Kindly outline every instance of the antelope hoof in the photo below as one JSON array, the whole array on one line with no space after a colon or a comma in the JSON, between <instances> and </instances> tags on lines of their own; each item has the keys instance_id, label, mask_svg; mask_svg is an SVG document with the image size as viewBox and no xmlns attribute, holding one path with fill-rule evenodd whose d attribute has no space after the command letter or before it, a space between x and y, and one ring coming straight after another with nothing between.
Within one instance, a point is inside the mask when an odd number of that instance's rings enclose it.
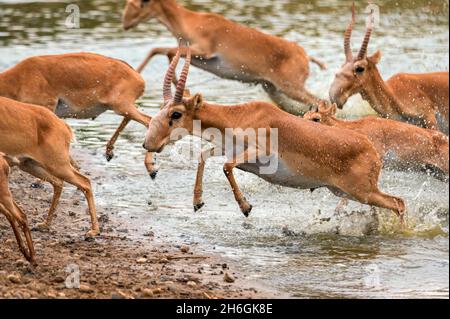
<instances>
[{"instance_id":1,"label":"antelope hoof","mask_svg":"<svg viewBox=\"0 0 450 319\"><path fill-rule=\"evenodd\" d=\"M154 170L154 171L149 172L149 175L152 180L155 180L157 176L158 170Z\"/></svg>"},{"instance_id":2,"label":"antelope hoof","mask_svg":"<svg viewBox=\"0 0 450 319\"><path fill-rule=\"evenodd\" d=\"M111 151L107 151L105 155L106 160L109 162L113 159L114 155L115 154Z\"/></svg>"},{"instance_id":3,"label":"antelope hoof","mask_svg":"<svg viewBox=\"0 0 450 319\"><path fill-rule=\"evenodd\" d=\"M205 206L205 203L204 202L200 202L202 203L196 204L194 206L194 211L196 212L198 211Z\"/></svg>"},{"instance_id":4,"label":"antelope hoof","mask_svg":"<svg viewBox=\"0 0 450 319\"><path fill-rule=\"evenodd\" d=\"M37 266L37 263L34 255L32 255L28 252L24 252L24 255L26 259L30 264L33 268Z\"/></svg>"},{"instance_id":5,"label":"antelope hoof","mask_svg":"<svg viewBox=\"0 0 450 319\"><path fill-rule=\"evenodd\" d=\"M33 268L38 266L37 262L35 258L36 257L32 257L32 258L29 259L31 260L28 260L30 264Z\"/></svg>"},{"instance_id":6,"label":"antelope hoof","mask_svg":"<svg viewBox=\"0 0 450 319\"><path fill-rule=\"evenodd\" d=\"M89 241L90 240L94 239L95 237L99 236L100 232L98 229L93 229L91 230L85 234L85 239Z\"/></svg>"},{"instance_id":7,"label":"antelope hoof","mask_svg":"<svg viewBox=\"0 0 450 319\"><path fill-rule=\"evenodd\" d=\"M49 232L50 230L50 226L45 222L41 222L43 223L38 223L33 229L34 231L43 232Z\"/></svg>"},{"instance_id":8,"label":"antelope hoof","mask_svg":"<svg viewBox=\"0 0 450 319\"><path fill-rule=\"evenodd\" d=\"M253 206L249 204L246 204L246 207L245 207L241 209L243 214L244 214L244 216L248 218L252 210Z\"/></svg>"}]
</instances>

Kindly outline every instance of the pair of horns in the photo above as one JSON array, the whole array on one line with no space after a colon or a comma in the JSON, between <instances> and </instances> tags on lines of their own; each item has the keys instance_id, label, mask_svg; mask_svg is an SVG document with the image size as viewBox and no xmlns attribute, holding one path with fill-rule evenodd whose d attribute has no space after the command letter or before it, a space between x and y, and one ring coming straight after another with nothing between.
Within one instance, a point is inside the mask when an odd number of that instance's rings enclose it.
<instances>
[{"instance_id":1,"label":"pair of horns","mask_svg":"<svg viewBox=\"0 0 450 319\"><path fill-rule=\"evenodd\" d=\"M344 39L344 48L347 61L351 61L353 59L353 55L350 44L351 40L352 33L356 18L355 8L355 4L353 2L352 9L352 19L347 28L345 32ZM364 39L362 45L358 54L357 59L360 60L367 56L367 52L368 46L373 30L374 15L374 11L372 10L369 17L369 23L367 27Z\"/></svg>"},{"instance_id":2,"label":"pair of horns","mask_svg":"<svg viewBox=\"0 0 450 319\"><path fill-rule=\"evenodd\" d=\"M173 98L171 85L175 74L175 72L181 56L181 44L180 44L177 51L176 55L172 61L166 74L164 81L163 89L164 105L173 100L174 103L181 103L183 98L185 88L189 71L191 60L191 51L189 45L187 47L186 57L184 65L179 79L177 83L175 95Z\"/></svg>"}]
</instances>

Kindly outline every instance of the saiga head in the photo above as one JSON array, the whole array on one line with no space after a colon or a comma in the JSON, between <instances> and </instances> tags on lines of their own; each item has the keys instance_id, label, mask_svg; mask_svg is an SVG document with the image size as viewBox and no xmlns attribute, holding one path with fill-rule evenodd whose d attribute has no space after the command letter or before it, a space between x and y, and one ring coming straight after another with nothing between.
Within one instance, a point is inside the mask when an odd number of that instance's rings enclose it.
<instances>
[{"instance_id":1,"label":"saiga head","mask_svg":"<svg viewBox=\"0 0 450 319\"><path fill-rule=\"evenodd\" d=\"M173 143L187 135L193 133L193 124L195 113L203 104L203 99L201 94L197 94L192 97L186 95L185 87L189 70L191 58L191 53L188 47L185 64L177 84L175 95L172 95L171 85L180 56L180 49L170 65L165 77L163 89L164 104L159 113L151 120L143 146L147 151L160 153L168 143Z\"/></svg>"},{"instance_id":2,"label":"saiga head","mask_svg":"<svg viewBox=\"0 0 450 319\"><path fill-rule=\"evenodd\" d=\"M326 103L322 102L323 103L320 103L318 107L312 107L311 110L304 115L304 119L320 123L327 125L329 124L331 119L335 118L335 117L337 110L337 104L333 104L329 107Z\"/></svg>"},{"instance_id":3,"label":"saiga head","mask_svg":"<svg viewBox=\"0 0 450 319\"><path fill-rule=\"evenodd\" d=\"M122 19L123 28L126 30L130 29L136 26L140 23L156 17L162 13L161 2L164 1L169 1L167 0L127 0Z\"/></svg>"},{"instance_id":4,"label":"saiga head","mask_svg":"<svg viewBox=\"0 0 450 319\"><path fill-rule=\"evenodd\" d=\"M355 6L353 3L352 10L352 19L346 30L344 40L344 47L346 60L342 67L336 74L335 79L331 86L329 93L331 101L336 104L341 110L349 98L355 94L360 93L369 79L371 78L374 71L376 71L376 66L381 58L381 52L377 51L373 56L367 56L367 52L368 46L373 29L373 10L370 15L370 19L362 45L357 56L353 56L352 50L350 45L352 32L355 21Z\"/></svg>"}]
</instances>

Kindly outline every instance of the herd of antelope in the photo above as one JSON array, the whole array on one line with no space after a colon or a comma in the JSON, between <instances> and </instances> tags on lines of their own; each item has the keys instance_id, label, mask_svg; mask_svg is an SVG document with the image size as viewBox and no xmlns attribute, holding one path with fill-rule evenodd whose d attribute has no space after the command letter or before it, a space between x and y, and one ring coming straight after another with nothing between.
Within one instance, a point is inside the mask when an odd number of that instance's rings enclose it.
<instances>
[{"instance_id":1,"label":"herd of antelope","mask_svg":"<svg viewBox=\"0 0 450 319\"><path fill-rule=\"evenodd\" d=\"M177 48L153 48L137 71L123 61L91 53L79 53L30 57L0 74L0 210L10 222L19 246L26 259L35 264L35 253L26 215L13 199L7 183L10 167L16 167L52 185L55 193L47 217L37 228L49 228L60 198L64 182L74 185L82 191L87 199L91 221L91 230L85 235L91 237L100 235L90 179L79 172L79 167L69 154L73 131L60 118L95 118L109 109L124 118L107 145L105 155L108 161L113 158L114 143L131 119L148 127L143 146L148 152L145 158L145 165L151 177L155 179L157 171L152 153L160 153L166 145L175 141L171 137L174 130L182 128L194 136L212 128L221 131L224 140L229 138L227 128L244 130L264 128L277 129L278 147L275 154L266 155L277 158L277 169L271 174L261 174L259 169L263 160L249 161L255 150L248 145L238 152L230 152L223 147L223 141L209 140L214 146L202 152L199 161L193 203L195 211L203 207L202 188L205 163L210 156L227 156L223 169L240 209L247 217L252 208L237 184L233 172L235 168L258 175L268 182L293 188L313 190L324 187L340 198L395 211L403 225L407 205L401 198L383 193L378 186L381 169L385 167L431 173L440 180L449 181L449 72L422 74L398 74L384 82L377 68L381 58L380 51L368 56L368 47L373 29L373 18L369 22L363 42L357 55L353 54L350 43L356 16L353 4L351 21L345 32L344 41L345 60L329 90L330 102L316 97L305 88L311 62L324 69L325 65L311 56L299 45L233 22L217 14L192 12L173 0L128 0L123 15L123 28L128 29L153 18L167 27L180 44ZM275 104L255 101L238 105L218 105L205 101L201 94L189 95L186 84L191 64L220 77L248 83L261 84ZM153 56L165 54L171 62L163 83L163 103L158 114L153 118L137 110L135 101L144 94L145 82L140 73ZM343 108L349 98L359 92L381 116L366 117L352 122L335 118L337 108ZM186 60L178 80L176 68L181 58ZM201 121L201 131L193 130L193 121ZM172 93L172 83L177 89Z\"/></svg>"}]
</instances>

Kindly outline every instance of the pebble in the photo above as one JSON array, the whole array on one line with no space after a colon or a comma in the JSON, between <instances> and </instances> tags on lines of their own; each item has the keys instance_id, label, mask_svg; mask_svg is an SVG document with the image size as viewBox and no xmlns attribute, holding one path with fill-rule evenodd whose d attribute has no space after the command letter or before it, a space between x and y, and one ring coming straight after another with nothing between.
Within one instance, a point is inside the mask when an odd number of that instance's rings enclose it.
<instances>
[{"instance_id":1,"label":"pebble","mask_svg":"<svg viewBox=\"0 0 450 319\"><path fill-rule=\"evenodd\" d=\"M235 278L230 274L227 272L225 272L224 277L224 281L228 283L233 283L235 282Z\"/></svg>"},{"instance_id":2,"label":"pebble","mask_svg":"<svg viewBox=\"0 0 450 319\"><path fill-rule=\"evenodd\" d=\"M16 267L22 267L26 265L26 262L24 260L20 259L16 261L15 264Z\"/></svg>"},{"instance_id":3,"label":"pebble","mask_svg":"<svg viewBox=\"0 0 450 319\"><path fill-rule=\"evenodd\" d=\"M65 280L65 278L61 276L56 276L53 281L57 283L63 283Z\"/></svg>"},{"instance_id":4,"label":"pebble","mask_svg":"<svg viewBox=\"0 0 450 319\"><path fill-rule=\"evenodd\" d=\"M186 245L184 245L180 247L180 251L183 253L188 253L190 251L190 247Z\"/></svg>"},{"instance_id":5,"label":"pebble","mask_svg":"<svg viewBox=\"0 0 450 319\"><path fill-rule=\"evenodd\" d=\"M79 290L80 292L85 293L92 293L93 291L93 290L90 286L86 285L80 285Z\"/></svg>"},{"instance_id":6,"label":"pebble","mask_svg":"<svg viewBox=\"0 0 450 319\"><path fill-rule=\"evenodd\" d=\"M154 296L153 290L148 288L146 288L142 290L142 293L144 297L146 297L150 298Z\"/></svg>"},{"instance_id":7,"label":"pebble","mask_svg":"<svg viewBox=\"0 0 450 319\"><path fill-rule=\"evenodd\" d=\"M197 286L196 282L192 281L188 281L187 284L187 286L192 287L193 287Z\"/></svg>"},{"instance_id":8,"label":"pebble","mask_svg":"<svg viewBox=\"0 0 450 319\"><path fill-rule=\"evenodd\" d=\"M11 274L7 276L7 279L11 282L15 284L19 284L21 283L21 279L19 275L13 274Z\"/></svg>"},{"instance_id":9,"label":"pebble","mask_svg":"<svg viewBox=\"0 0 450 319\"><path fill-rule=\"evenodd\" d=\"M161 288L155 288L157 289L153 289L152 291L154 295L157 295L162 293L163 292Z\"/></svg>"},{"instance_id":10,"label":"pebble","mask_svg":"<svg viewBox=\"0 0 450 319\"><path fill-rule=\"evenodd\" d=\"M147 263L147 258L141 257L143 258L139 258L135 261L139 264L143 264Z\"/></svg>"}]
</instances>

